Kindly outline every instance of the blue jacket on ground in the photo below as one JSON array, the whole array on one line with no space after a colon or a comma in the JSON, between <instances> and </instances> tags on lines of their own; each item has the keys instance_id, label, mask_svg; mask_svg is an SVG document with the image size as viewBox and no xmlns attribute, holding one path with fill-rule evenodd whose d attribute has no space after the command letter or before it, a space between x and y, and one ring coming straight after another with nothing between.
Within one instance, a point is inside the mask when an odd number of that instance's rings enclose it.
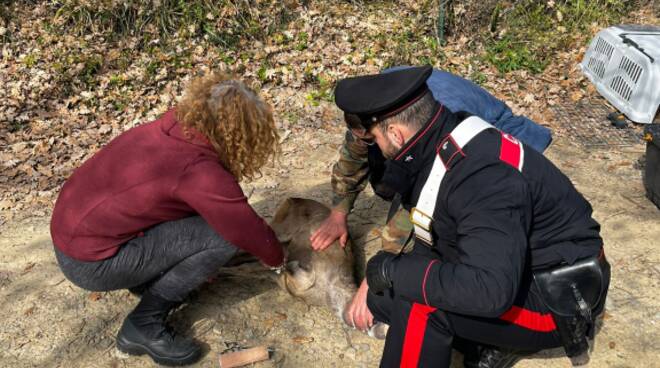
<instances>
[{"instance_id":1,"label":"blue jacket on ground","mask_svg":"<svg viewBox=\"0 0 660 368\"><path fill-rule=\"evenodd\" d=\"M434 69L427 82L428 86L436 100L453 112L464 111L480 117L496 127L511 134L539 152L543 152L550 144L552 140L551 131L546 128L523 116L514 115L512 111L507 105L473 82L444 71ZM384 70L385 73L406 68L409 66L398 66Z\"/></svg>"}]
</instances>

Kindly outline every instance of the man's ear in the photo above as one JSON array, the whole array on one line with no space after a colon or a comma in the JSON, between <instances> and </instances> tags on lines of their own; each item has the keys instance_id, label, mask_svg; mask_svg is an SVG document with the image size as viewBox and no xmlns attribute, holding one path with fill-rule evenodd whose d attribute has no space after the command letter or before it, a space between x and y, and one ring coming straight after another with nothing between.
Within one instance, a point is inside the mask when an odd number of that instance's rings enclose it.
<instances>
[{"instance_id":1,"label":"man's ear","mask_svg":"<svg viewBox=\"0 0 660 368\"><path fill-rule=\"evenodd\" d=\"M387 132L390 136L390 137L395 144L400 147L401 146L405 143L405 139L402 128L399 123L394 123L387 126Z\"/></svg>"}]
</instances>

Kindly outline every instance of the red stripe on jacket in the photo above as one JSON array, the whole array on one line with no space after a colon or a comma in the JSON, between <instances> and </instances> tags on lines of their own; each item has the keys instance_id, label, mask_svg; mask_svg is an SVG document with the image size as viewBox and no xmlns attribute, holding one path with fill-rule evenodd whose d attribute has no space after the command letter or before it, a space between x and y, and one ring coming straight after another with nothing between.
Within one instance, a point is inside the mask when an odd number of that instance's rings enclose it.
<instances>
[{"instance_id":1,"label":"red stripe on jacket","mask_svg":"<svg viewBox=\"0 0 660 368\"><path fill-rule=\"evenodd\" d=\"M518 170L520 166L521 154L521 147L518 141L514 138L508 134L502 132L500 155L500 160L504 161L513 167Z\"/></svg>"}]
</instances>

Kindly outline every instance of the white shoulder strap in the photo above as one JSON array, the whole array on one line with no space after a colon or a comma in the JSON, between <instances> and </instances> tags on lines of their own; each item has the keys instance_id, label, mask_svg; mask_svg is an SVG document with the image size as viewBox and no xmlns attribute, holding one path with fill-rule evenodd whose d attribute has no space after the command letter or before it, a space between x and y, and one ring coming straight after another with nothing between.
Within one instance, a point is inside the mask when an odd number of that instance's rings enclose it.
<instances>
[{"instance_id":1,"label":"white shoulder strap","mask_svg":"<svg viewBox=\"0 0 660 368\"><path fill-rule=\"evenodd\" d=\"M415 235L420 239L431 245L432 243L431 229L432 219L435 208L440 187L447 170L439 155L436 155L430 174L427 178L419 197L416 207L411 210L410 219L414 226ZM451 137L461 150L467 143L484 130L494 127L479 117L471 116L460 123L450 134Z\"/></svg>"}]
</instances>

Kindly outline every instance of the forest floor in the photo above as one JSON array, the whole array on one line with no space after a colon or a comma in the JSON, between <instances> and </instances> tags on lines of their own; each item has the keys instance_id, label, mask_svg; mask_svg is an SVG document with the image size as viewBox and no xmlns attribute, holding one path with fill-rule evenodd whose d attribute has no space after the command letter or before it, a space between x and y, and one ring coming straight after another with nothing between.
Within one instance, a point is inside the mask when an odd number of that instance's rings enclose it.
<instances>
[{"instance_id":1,"label":"forest floor","mask_svg":"<svg viewBox=\"0 0 660 368\"><path fill-rule=\"evenodd\" d=\"M147 358L128 358L114 349L114 337L124 317L138 300L126 291L91 293L76 287L64 278L55 261L48 229L48 217L31 217L3 226L0 242L0 322L0 365L10 367L137 367L151 365ZM566 138L558 137L546 155L565 172L593 205L595 218L601 223L607 256L612 266L612 283L609 292L604 326L597 337L591 367L657 367L657 353L660 349L660 299L658 295L660 276L660 256L656 250L660 236L660 211L644 197L638 161L643 155L643 145L619 149L583 150ZM247 276L221 278L203 288L174 316L175 326L205 343L207 352L199 367L216 367L218 353L235 346L245 347L266 344L276 349L273 359L255 367L377 367L383 343L346 327L328 310L309 306L291 297L271 282ZM313 198L327 203L330 197L329 172L342 136L342 130L326 131L309 129L286 138L282 163L271 169L287 168L287 177L267 175L249 185L250 201L266 219L271 215L279 202L289 196ZM363 247L368 256L380 249L379 232L388 204L368 192L362 195L349 225L357 247ZM571 362L556 351L537 355L519 362L515 367L569 367Z\"/></svg>"},{"instance_id":2,"label":"forest floor","mask_svg":"<svg viewBox=\"0 0 660 368\"><path fill-rule=\"evenodd\" d=\"M450 37L439 59L423 59L428 50L402 48L411 46L402 40L392 49L390 33L405 32L418 23L399 25L402 18L395 5L368 8L365 17L345 16L362 9L353 3L337 5L338 11L313 4L281 34L285 41L241 46L239 51L225 50L221 59L215 51L193 43L182 45L176 54L157 47L127 57L122 50L131 49L131 40L105 48L103 41L90 36L79 41L52 32L46 4L23 10L24 22L0 25L0 39L11 33L11 42L2 44L0 106L0 235L0 367L152 367L150 359L124 356L115 349L113 340L124 318L139 300L126 291L87 292L69 283L57 267L49 234L49 216L60 185L77 165L117 134L158 115L171 106L192 74L216 68L230 68L255 85L275 109L284 150L278 162L265 168L263 177L242 186L252 205L268 220L279 202L290 196L313 198L326 203L330 201L330 172L343 137L343 125L331 99L330 81L349 75L372 73L393 63L430 63L471 78L511 105L517 113L523 113L554 130L554 142L545 153L574 183L580 192L592 203L596 220L600 222L607 256L613 270L603 328L596 338L591 367L660 367L656 354L660 351L660 255L657 250L660 233L660 211L645 198L642 181L644 146L640 141L618 146L587 146L571 133L575 129L552 112L587 101L605 105L576 67L587 43L559 54L541 75L519 70L502 76L476 56L480 50L463 53L472 43L468 37ZM198 367L217 367L217 354L232 348L266 344L276 349L272 359L254 367L377 367L383 343L346 327L327 309L308 306L279 289L274 283L250 275L223 277L201 288L173 317L175 327L205 343L205 354ZM368 190L360 196L349 224L352 239L368 256L380 249L380 232L388 205ZM569 367L571 363L556 350L523 359L516 367ZM95 68L90 51L103 57L102 67ZM68 79L63 82L56 72L63 67ZM57 89L65 82L74 87L66 92ZM412 6L401 11L406 14L420 11ZM72 83L87 78L90 84ZM637 126L630 131L638 135L641 128ZM643 13L657 24L657 17ZM185 63L176 58L185 53Z\"/></svg>"}]
</instances>

